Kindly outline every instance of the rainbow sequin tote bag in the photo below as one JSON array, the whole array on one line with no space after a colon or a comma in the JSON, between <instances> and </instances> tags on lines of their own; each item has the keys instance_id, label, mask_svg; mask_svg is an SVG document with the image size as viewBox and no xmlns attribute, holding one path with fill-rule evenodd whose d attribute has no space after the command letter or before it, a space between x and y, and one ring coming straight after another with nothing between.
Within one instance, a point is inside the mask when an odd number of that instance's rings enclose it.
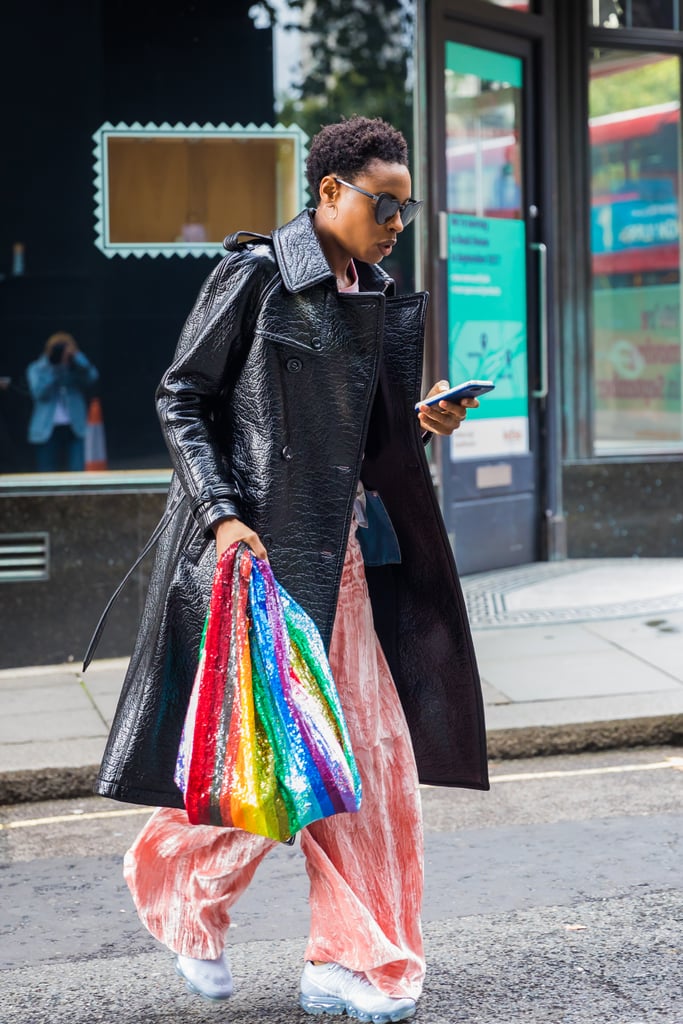
<instances>
[{"instance_id":1,"label":"rainbow sequin tote bag","mask_svg":"<svg viewBox=\"0 0 683 1024\"><path fill-rule=\"evenodd\" d=\"M286 842L299 830L314 821L336 813L357 811L360 805L361 784L341 706L321 637L313 621L277 582L268 563L256 558L244 543L233 544L218 561L201 646L198 667L187 712L176 765L175 780L183 794L190 823L233 827Z\"/></svg>"}]
</instances>

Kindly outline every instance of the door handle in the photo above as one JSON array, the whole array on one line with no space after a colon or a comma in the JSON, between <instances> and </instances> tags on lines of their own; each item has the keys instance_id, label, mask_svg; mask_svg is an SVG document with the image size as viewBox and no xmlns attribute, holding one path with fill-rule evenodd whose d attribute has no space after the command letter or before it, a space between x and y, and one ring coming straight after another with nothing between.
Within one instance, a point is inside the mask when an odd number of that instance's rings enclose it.
<instances>
[{"instance_id":1,"label":"door handle","mask_svg":"<svg viewBox=\"0 0 683 1024\"><path fill-rule=\"evenodd\" d=\"M449 255L448 246L448 211L438 211L438 258L441 260L447 260Z\"/></svg>"},{"instance_id":2,"label":"door handle","mask_svg":"<svg viewBox=\"0 0 683 1024\"><path fill-rule=\"evenodd\" d=\"M546 243L531 243L530 248L539 253L539 275L538 279L539 299L539 364L540 388L531 391L532 398L542 399L546 398L549 390L548 351L549 340L547 287L548 283L548 253Z\"/></svg>"}]
</instances>

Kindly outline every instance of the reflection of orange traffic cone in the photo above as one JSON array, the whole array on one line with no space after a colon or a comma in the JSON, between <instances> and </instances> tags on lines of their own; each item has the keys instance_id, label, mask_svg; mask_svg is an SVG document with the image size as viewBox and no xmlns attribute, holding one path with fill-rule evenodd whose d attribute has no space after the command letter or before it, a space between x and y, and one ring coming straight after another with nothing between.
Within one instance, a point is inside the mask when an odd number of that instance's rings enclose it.
<instances>
[{"instance_id":1,"label":"reflection of orange traffic cone","mask_svg":"<svg viewBox=\"0 0 683 1024\"><path fill-rule=\"evenodd\" d=\"M100 400L96 397L91 399L88 410L87 422L85 438L85 471L101 471L107 469L107 457L103 415Z\"/></svg>"}]
</instances>

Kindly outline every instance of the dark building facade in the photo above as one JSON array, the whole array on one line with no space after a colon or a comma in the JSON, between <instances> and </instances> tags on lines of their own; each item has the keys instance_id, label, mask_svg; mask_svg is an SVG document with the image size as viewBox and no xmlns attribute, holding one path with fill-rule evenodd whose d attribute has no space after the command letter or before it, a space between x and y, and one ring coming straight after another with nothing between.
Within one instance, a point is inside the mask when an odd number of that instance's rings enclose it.
<instances>
[{"instance_id":1,"label":"dark building facade","mask_svg":"<svg viewBox=\"0 0 683 1024\"><path fill-rule=\"evenodd\" d=\"M415 194L426 200L424 215L405 235L390 271L404 288L425 287L432 293L426 374L432 379L490 378L497 386L452 442L433 446L434 470L460 570L465 573L563 557L681 556L683 552L683 421L680 318L681 36L679 2L489 2L485 0L382 0L369 11L361 0L303 4L202 1L137 4L102 1L35 10L14 2L4 6L1 37L5 130L0 231L0 571L1 667L79 659L102 606L151 533L162 509L170 467L154 413L153 394L199 286L221 254L221 238L237 228L268 231L307 204L303 171L308 137L323 123L355 112L386 117L404 129L411 146ZM40 444L28 438L35 405L27 370L56 332L69 333L98 373L82 391L89 415L84 468L37 471ZM124 592L97 653L103 657L129 654L149 570L143 563Z\"/></svg>"}]
</instances>

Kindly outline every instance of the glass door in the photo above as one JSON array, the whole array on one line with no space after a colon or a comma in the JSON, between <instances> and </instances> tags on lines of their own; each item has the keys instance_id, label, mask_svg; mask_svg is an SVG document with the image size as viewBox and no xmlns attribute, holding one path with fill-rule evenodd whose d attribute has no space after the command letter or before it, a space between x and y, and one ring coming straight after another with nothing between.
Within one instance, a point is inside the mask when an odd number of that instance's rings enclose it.
<instances>
[{"instance_id":1,"label":"glass door","mask_svg":"<svg viewBox=\"0 0 683 1024\"><path fill-rule=\"evenodd\" d=\"M442 125L435 159L441 163L439 224L441 372L454 384L473 378L492 380L496 389L481 399L479 407L443 447L441 470L445 516L461 573L475 572L534 561L539 557L536 445L537 420L536 399L544 399L545 353L538 350L547 343L539 300L545 293L546 247L537 240L539 211L532 182L531 95L531 46L526 42L449 24L441 39L442 78L440 104Z\"/></svg>"}]
</instances>

